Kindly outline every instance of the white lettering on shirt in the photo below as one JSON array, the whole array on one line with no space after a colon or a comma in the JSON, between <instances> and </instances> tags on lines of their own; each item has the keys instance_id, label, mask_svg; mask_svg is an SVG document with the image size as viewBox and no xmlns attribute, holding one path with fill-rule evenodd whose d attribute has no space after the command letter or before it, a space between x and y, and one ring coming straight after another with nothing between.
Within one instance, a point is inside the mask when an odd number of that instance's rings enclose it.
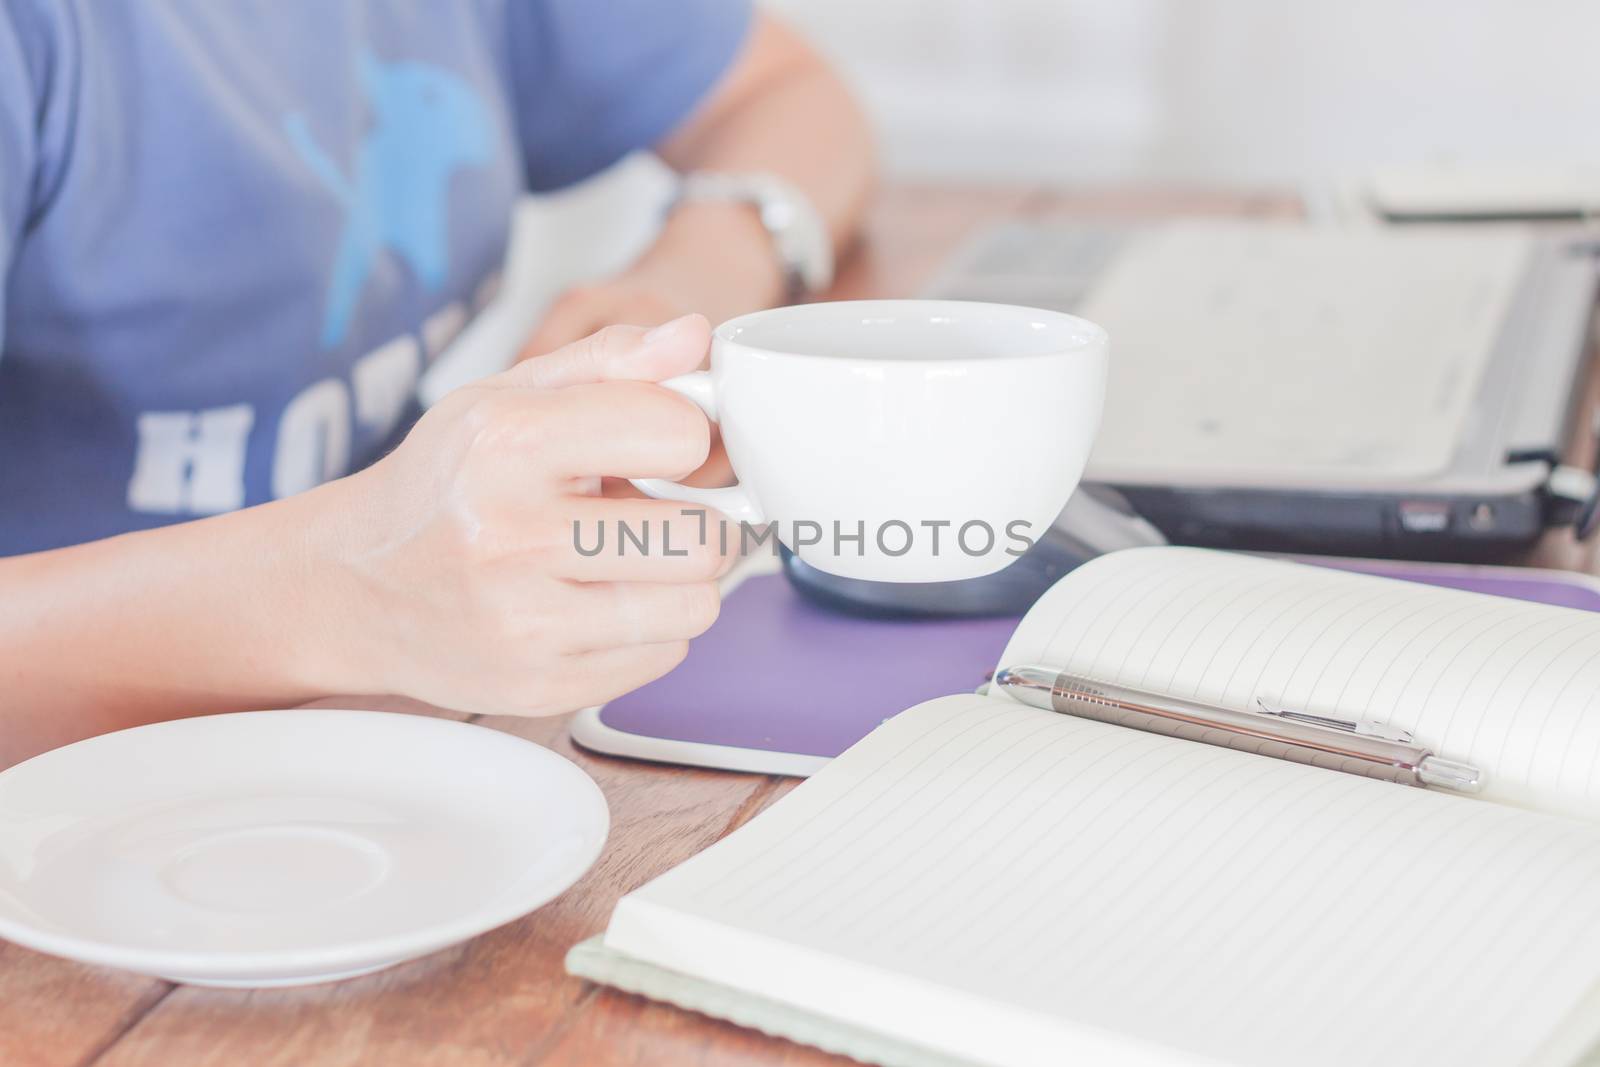
<instances>
[{"instance_id":1,"label":"white lettering on shirt","mask_svg":"<svg viewBox=\"0 0 1600 1067\"><path fill-rule=\"evenodd\" d=\"M462 331L470 315L465 303L457 300L433 313L422 326L421 335L402 334L360 358L351 368L349 384L333 378L317 381L296 395L282 410L271 474L271 494L279 498L306 490L349 472L352 456L354 425L374 439L384 441L396 430L415 394L425 355L430 361ZM202 410L141 412L137 417L138 447L126 502L131 510L149 513L208 515L242 508L247 493L244 476L249 435L255 421L255 409L248 403Z\"/></svg>"},{"instance_id":2,"label":"white lettering on shirt","mask_svg":"<svg viewBox=\"0 0 1600 1067\"><path fill-rule=\"evenodd\" d=\"M272 494L279 499L307 490L346 473L350 461L352 432L349 389L338 379L324 379L303 390L286 406L280 419L272 475Z\"/></svg>"},{"instance_id":3,"label":"white lettering on shirt","mask_svg":"<svg viewBox=\"0 0 1600 1067\"><path fill-rule=\"evenodd\" d=\"M402 335L362 357L353 367L351 377L354 394L356 420L363 426L375 432L379 439L386 439L398 424L415 392L420 370L420 355L416 337L409 335Z\"/></svg>"},{"instance_id":4,"label":"white lettering on shirt","mask_svg":"<svg viewBox=\"0 0 1600 1067\"><path fill-rule=\"evenodd\" d=\"M458 301L449 304L430 315L422 325L422 334L427 360L431 362L460 334L468 320L468 311L464 304Z\"/></svg>"},{"instance_id":5,"label":"white lettering on shirt","mask_svg":"<svg viewBox=\"0 0 1600 1067\"><path fill-rule=\"evenodd\" d=\"M245 497L244 472L248 436L254 422L254 409L246 403L198 411L161 411L140 413L136 421L138 441L134 470L127 489L127 506L135 512L212 514L228 511L242 506Z\"/></svg>"}]
</instances>

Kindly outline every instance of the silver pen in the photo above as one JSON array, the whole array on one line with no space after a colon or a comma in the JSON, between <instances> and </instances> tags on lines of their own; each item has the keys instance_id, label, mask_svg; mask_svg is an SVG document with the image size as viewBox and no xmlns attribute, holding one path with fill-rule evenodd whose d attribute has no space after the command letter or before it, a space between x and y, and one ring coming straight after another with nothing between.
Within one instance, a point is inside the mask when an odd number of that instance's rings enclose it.
<instances>
[{"instance_id":1,"label":"silver pen","mask_svg":"<svg viewBox=\"0 0 1600 1067\"><path fill-rule=\"evenodd\" d=\"M1475 766L1441 757L1414 742L1411 734L1375 722L1343 719L1278 708L1258 699L1256 711L1242 711L1107 683L1042 666L1013 666L998 671L993 683L1024 704L1076 716L1414 786L1436 786L1470 794L1483 789L1485 774Z\"/></svg>"}]
</instances>

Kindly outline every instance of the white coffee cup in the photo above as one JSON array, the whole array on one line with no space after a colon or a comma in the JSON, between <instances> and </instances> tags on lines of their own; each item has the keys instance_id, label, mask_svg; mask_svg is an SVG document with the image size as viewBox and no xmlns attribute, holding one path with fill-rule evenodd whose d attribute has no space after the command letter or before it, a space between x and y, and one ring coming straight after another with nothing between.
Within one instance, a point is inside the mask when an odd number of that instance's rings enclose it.
<instances>
[{"instance_id":1,"label":"white coffee cup","mask_svg":"<svg viewBox=\"0 0 1600 1067\"><path fill-rule=\"evenodd\" d=\"M736 524L725 544L772 547L758 537L769 522L776 537L813 567L843 577L892 582L933 582L977 577L1003 569L1050 527L1078 483L1093 441L1103 404L1108 348L1106 332L1090 322L1057 312L985 303L906 300L802 304L730 319L715 330L709 369L663 382L695 402L720 428L738 485L704 490L658 479L633 483L647 495L718 509Z\"/></svg>"}]
</instances>

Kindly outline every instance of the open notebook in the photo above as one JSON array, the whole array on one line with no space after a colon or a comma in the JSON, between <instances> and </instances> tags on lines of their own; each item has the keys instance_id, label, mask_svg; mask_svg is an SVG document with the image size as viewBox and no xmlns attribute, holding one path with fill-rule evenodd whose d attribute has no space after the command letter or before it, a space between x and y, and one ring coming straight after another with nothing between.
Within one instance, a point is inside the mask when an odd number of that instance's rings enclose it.
<instances>
[{"instance_id":1,"label":"open notebook","mask_svg":"<svg viewBox=\"0 0 1600 1067\"><path fill-rule=\"evenodd\" d=\"M1029 708L1001 696L942 696L897 715L739 831L621 900L602 940L573 950L574 971L881 1063L1559 1064L1576 1061L1600 1030L1600 618L1586 613L1262 559L1175 547L1103 556L1062 579L1019 624L1001 663L1035 663L1247 710L1260 692L1305 709L1387 720L1441 753L1484 766L1489 784L1478 799L1418 789Z\"/></svg>"}]
</instances>

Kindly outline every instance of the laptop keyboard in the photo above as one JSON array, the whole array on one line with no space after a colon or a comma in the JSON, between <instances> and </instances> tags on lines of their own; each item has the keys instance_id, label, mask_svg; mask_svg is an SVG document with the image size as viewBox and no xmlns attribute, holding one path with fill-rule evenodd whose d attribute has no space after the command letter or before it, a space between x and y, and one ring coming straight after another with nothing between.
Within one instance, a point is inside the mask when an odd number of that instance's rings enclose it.
<instances>
[{"instance_id":1,"label":"laptop keyboard","mask_svg":"<svg viewBox=\"0 0 1600 1067\"><path fill-rule=\"evenodd\" d=\"M1096 278L1108 267L1134 231L1122 228L1006 223L994 227L968 248L925 293L932 298L994 301L1070 311L1085 297Z\"/></svg>"}]
</instances>

